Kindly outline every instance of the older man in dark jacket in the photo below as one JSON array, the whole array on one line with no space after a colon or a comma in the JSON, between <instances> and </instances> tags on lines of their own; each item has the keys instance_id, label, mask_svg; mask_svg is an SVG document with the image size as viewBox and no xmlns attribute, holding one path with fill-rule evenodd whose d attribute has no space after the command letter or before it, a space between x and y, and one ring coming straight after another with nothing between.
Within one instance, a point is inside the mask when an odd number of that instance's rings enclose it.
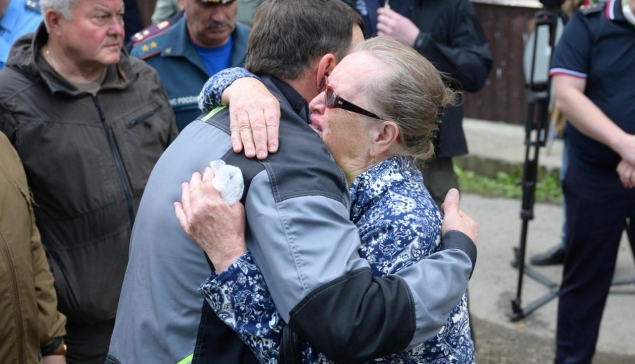
<instances>
[{"instance_id":1,"label":"older man in dark jacket","mask_svg":"<svg viewBox=\"0 0 635 364\"><path fill-rule=\"evenodd\" d=\"M35 216L54 276L60 311L68 317L67 334L68 362L103 363L107 351L128 256L129 241L134 218L149 175L155 163L177 134L175 119L166 94L155 71L141 61L130 58L120 50L123 42L123 2L119 0L42 0L45 21L35 34L22 37L12 48L6 69L0 73L0 130L9 138L22 160L35 201Z\"/></svg>"}]
</instances>

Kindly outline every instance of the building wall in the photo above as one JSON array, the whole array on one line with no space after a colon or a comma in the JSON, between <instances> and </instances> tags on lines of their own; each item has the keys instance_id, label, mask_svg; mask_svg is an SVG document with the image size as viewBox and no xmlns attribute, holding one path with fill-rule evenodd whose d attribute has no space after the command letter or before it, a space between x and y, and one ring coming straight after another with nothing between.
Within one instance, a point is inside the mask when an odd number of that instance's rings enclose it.
<instances>
[{"instance_id":1,"label":"building wall","mask_svg":"<svg viewBox=\"0 0 635 364\"><path fill-rule=\"evenodd\" d=\"M489 41L492 53L494 65L484 88L477 93L466 93L464 101L465 116L480 119L506 122L521 125L525 123L527 96L523 71L523 60L524 44L533 26L535 13L543 6L539 1L471 0Z\"/></svg>"}]
</instances>

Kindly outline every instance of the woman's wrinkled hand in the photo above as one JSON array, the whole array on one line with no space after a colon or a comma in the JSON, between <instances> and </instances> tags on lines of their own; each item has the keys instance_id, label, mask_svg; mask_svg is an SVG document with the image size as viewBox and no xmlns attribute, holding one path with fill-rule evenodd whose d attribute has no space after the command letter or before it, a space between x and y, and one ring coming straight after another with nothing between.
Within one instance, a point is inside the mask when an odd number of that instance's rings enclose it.
<instances>
[{"instance_id":1,"label":"woman's wrinkled hand","mask_svg":"<svg viewBox=\"0 0 635 364\"><path fill-rule=\"evenodd\" d=\"M206 253L212 262L217 273L224 271L243 254L247 251L245 239L245 230L246 224L244 206L239 202L230 206L223 201L219 193L214 187L212 183L214 176L213 168L207 167L203 176L198 172L194 173L190 181L182 184L182 191L181 202L174 202L175 214L182 228Z\"/></svg>"}]
</instances>

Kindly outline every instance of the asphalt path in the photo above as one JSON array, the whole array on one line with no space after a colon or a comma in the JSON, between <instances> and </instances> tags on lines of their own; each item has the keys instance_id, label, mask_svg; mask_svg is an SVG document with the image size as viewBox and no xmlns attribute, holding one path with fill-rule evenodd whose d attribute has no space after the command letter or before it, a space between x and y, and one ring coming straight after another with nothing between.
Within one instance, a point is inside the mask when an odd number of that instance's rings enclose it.
<instances>
[{"instance_id":1,"label":"asphalt path","mask_svg":"<svg viewBox=\"0 0 635 364\"><path fill-rule=\"evenodd\" d=\"M521 200L498 198L488 198L476 195L464 194L461 198L461 208L479 222L478 262L469 286L470 309L476 334L477 363L553 363L557 308L557 297L519 321L511 321L507 315L511 310L510 300L517 295L518 271L510 265L513 258L513 247L519 247L522 222L520 218ZM595 363L635 363L635 346L632 341L635 336L635 285L631 283L613 287L608 299L602 322ZM561 205L551 204L535 204L535 218L528 223L527 246L527 256L544 251L556 244L559 240L563 218ZM632 282L635 278L635 264L627 239L623 238L618 257L618 263L614 278ZM548 293L548 288L525 275L523 282L521 301L523 307ZM562 270L561 266L536 268L538 271L555 282L560 283Z\"/></svg>"}]
</instances>

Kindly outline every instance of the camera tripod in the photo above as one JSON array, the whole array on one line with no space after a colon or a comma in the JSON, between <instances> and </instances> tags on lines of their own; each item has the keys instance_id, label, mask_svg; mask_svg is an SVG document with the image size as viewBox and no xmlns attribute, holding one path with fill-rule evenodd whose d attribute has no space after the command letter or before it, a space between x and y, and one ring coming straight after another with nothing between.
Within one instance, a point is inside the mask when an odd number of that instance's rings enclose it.
<instances>
[{"instance_id":1,"label":"camera tripod","mask_svg":"<svg viewBox=\"0 0 635 364\"><path fill-rule=\"evenodd\" d=\"M527 102L527 111L525 127L525 159L523 167L522 188L522 204L520 216L522 220L522 227L519 247L514 247L514 259L511 264L518 272L517 295L511 301L511 311L507 314L513 322L522 319L558 295L559 285L537 271L525 265L526 246L529 221L534 218L535 191L538 177L539 163L539 150L547 144L550 122L549 118L551 99L551 79L547 72L551 61L551 55L558 38L559 24L564 24L568 18L559 8L564 1L554 1L540 0L546 7L535 15L535 32L525 51L525 65L530 67L526 72L528 97ZM523 279L525 274L549 288L549 292L523 307L521 297L522 293Z\"/></svg>"}]
</instances>

